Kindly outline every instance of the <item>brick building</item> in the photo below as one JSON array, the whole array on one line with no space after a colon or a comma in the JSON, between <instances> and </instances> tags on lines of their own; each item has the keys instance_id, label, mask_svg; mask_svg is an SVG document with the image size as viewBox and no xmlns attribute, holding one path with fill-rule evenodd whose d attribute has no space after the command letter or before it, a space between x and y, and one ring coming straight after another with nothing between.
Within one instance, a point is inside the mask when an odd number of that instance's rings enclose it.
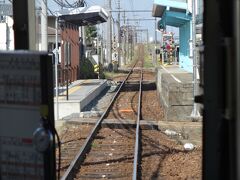
<instances>
[{"instance_id":1,"label":"brick building","mask_svg":"<svg viewBox=\"0 0 240 180\"><path fill-rule=\"evenodd\" d=\"M79 50L79 29L77 25L66 23L61 29L61 58L59 70L59 83L63 85L65 85L67 78L69 82L73 82L79 78L79 65L80 61Z\"/></svg>"},{"instance_id":2,"label":"brick building","mask_svg":"<svg viewBox=\"0 0 240 180\"><path fill-rule=\"evenodd\" d=\"M66 23L64 23L60 25L59 23L58 36L58 46L59 54L58 75L58 81L60 86L65 86L67 81L67 78L69 83L79 79L80 64L79 39L79 26L65 22ZM56 39L55 21L56 17L52 16L48 16L48 51L51 52L55 49L55 37ZM54 65L54 61L53 59L53 63Z\"/></svg>"}]
</instances>

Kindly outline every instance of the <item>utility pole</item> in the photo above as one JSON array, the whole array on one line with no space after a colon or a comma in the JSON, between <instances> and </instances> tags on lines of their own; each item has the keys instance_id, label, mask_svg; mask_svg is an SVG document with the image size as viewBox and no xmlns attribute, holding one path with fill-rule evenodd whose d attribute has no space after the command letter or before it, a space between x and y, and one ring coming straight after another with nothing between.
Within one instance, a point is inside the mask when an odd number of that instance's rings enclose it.
<instances>
[{"instance_id":1,"label":"utility pole","mask_svg":"<svg viewBox=\"0 0 240 180\"><path fill-rule=\"evenodd\" d=\"M131 52L130 50L131 54L131 57L130 55L131 61L132 63L133 55L133 49L134 51L133 46L133 38L134 40L133 35L133 30L132 28L131 35Z\"/></svg>"},{"instance_id":2,"label":"utility pole","mask_svg":"<svg viewBox=\"0 0 240 180\"><path fill-rule=\"evenodd\" d=\"M29 0L24 0L20 1L14 0L13 3L13 9L14 29L14 43L15 49L36 50L36 38L35 19L35 1Z\"/></svg>"},{"instance_id":3,"label":"utility pole","mask_svg":"<svg viewBox=\"0 0 240 180\"><path fill-rule=\"evenodd\" d=\"M85 54L86 40L86 30L85 26L81 26L81 34L83 46L83 56L85 59Z\"/></svg>"},{"instance_id":4,"label":"utility pole","mask_svg":"<svg viewBox=\"0 0 240 180\"><path fill-rule=\"evenodd\" d=\"M104 64L105 54L106 53L102 51L105 51L104 44L104 40L103 36L104 38L103 27L102 25L102 30L101 34L102 32L101 46L101 61L102 67Z\"/></svg>"},{"instance_id":5,"label":"utility pole","mask_svg":"<svg viewBox=\"0 0 240 180\"><path fill-rule=\"evenodd\" d=\"M120 64L120 49L121 45L120 47L121 36L120 27L121 27L120 20L120 0L117 1L118 5L118 9L117 7L118 11L118 48L117 46L118 50L118 67Z\"/></svg>"},{"instance_id":6,"label":"utility pole","mask_svg":"<svg viewBox=\"0 0 240 180\"><path fill-rule=\"evenodd\" d=\"M56 105L56 118L54 119L59 120L59 108L58 93L59 93L58 88L59 88L58 85L59 87L58 82L58 65L59 59L58 61L59 56L58 47L58 17L56 17L55 22L55 53L54 51L55 57L55 86L56 90L55 88Z\"/></svg>"},{"instance_id":7,"label":"utility pole","mask_svg":"<svg viewBox=\"0 0 240 180\"><path fill-rule=\"evenodd\" d=\"M41 50L43 51L47 51L48 49L47 33L47 0L41 0L42 13L41 14Z\"/></svg>"},{"instance_id":8,"label":"utility pole","mask_svg":"<svg viewBox=\"0 0 240 180\"><path fill-rule=\"evenodd\" d=\"M193 61L193 100L196 95L197 95L198 91L197 73L197 67L196 50L196 27L195 22L196 24L195 7L195 0L192 0L192 45ZM198 106L197 103L193 102L193 110L191 114L191 117L194 118L198 118L200 115L198 110Z\"/></svg>"},{"instance_id":9,"label":"utility pole","mask_svg":"<svg viewBox=\"0 0 240 180\"><path fill-rule=\"evenodd\" d=\"M156 68L157 56L156 52L157 44L157 33L156 28L157 30L157 25L156 16L155 18L155 32L154 30L155 34L155 43L154 54L153 52L154 56L154 63L153 63Z\"/></svg>"},{"instance_id":10,"label":"utility pole","mask_svg":"<svg viewBox=\"0 0 240 180\"><path fill-rule=\"evenodd\" d=\"M111 9L112 11L111 6L111 0L108 0L109 5L108 6L109 10L109 14L107 27L108 35L108 39L107 46L108 44L107 51L108 64L112 63L112 18Z\"/></svg>"},{"instance_id":11,"label":"utility pole","mask_svg":"<svg viewBox=\"0 0 240 180\"><path fill-rule=\"evenodd\" d=\"M135 54L134 50L135 52L136 38L136 26L133 27L133 31L132 34L133 32L132 39L133 37L132 42L133 43L132 46L133 46L132 53L132 58Z\"/></svg>"},{"instance_id":12,"label":"utility pole","mask_svg":"<svg viewBox=\"0 0 240 180\"><path fill-rule=\"evenodd\" d=\"M126 57L128 63L129 60L129 24L127 19L126 33Z\"/></svg>"},{"instance_id":13,"label":"utility pole","mask_svg":"<svg viewBox=\"0 0 240 180\"><path fill-rule=\"evenodd\" d=\"M124 26L123 24L124 30L123 28L124 33L124 37L123 50L124 51L123 56L124 54L123 60L123 64L126 65L126 19L125 10L124 12L123 18L124 20Z\"/></svg>"}]
</instances>

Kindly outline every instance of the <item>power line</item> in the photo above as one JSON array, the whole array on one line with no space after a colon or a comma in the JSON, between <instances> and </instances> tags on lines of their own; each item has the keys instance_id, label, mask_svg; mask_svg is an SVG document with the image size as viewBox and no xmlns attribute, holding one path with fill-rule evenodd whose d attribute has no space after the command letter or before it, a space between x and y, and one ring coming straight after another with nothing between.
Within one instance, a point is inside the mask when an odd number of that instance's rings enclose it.
<instances>
[{"instance_id":1,"label":"power line","mask_svg":"<svg viewBox=\"0 0 240 180\"><path fill-rule=\"evenodd\" d=\"M150 10L122 10L119 12L153 12ZM110 12L116 12L116 13L120 11L117 10L114 10Z\"/></svg>"},{"instance_id":2,"label":"power line","mask_svg":"<svg viewBox=\"0 0 240 180\"><path fill-rule=\"evenodd\" d=\"M85 0L80 0L73 2L75 3L70 3L66 0L65 0L65 4L62 0L53 0L55 3L62 7L67 8L71 8L80 7L84 5L85 4L86 4Z\"/></svg>"},{"instance_id":3,"label":"power line","mask_svg":"<svg viewBox=\"0 0 240 180\"><path fill-rule=\"evenodd\" d=\"M144 18L146 19L142 19L138 18L140 19L126 19L129 21L155 21L155 19L149 18L150 19ZM120 21L124 21L124 19L120 19Z\"/></svg>"}]
</instances>

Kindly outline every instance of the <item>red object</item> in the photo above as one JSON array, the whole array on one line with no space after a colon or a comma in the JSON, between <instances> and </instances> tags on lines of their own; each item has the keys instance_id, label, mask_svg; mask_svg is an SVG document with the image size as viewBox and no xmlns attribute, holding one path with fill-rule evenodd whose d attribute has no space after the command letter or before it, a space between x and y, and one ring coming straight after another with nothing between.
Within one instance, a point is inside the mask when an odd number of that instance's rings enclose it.
<instances>
[{"instance_id":1,"label":"red object","mask_svg":"<svg viewBox=\"0 0 240 180\"><path fill-rule=\"evenodd\" d=\"M171 48L172 47L168 44L167 43L166 49L169 51Z\"/></svg>"},{"instance_id":2,"label":"red object","mask_svg":"<svg viewBox=\"0 0 240 180\"><path fill-rule=\"evenodd\" d=\"M22 142L25 144L32 144L32 139L28 138L22 138Z\"/></svg>"}]
</instances>

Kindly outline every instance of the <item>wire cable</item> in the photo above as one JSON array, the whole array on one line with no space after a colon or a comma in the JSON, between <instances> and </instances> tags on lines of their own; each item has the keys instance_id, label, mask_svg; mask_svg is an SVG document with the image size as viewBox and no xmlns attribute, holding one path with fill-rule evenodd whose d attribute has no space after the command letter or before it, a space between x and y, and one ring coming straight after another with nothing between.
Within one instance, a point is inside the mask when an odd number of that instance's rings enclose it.
<instances>
[{"instance_id":1,"label":"wire cable","mask_svg":"<svg viewBox=\"0 0 240 180\"><path fill-rule=\"evenodd\" d=\"M48 124L52 133L56 135L57 139L57 143L59 151L58 158L59 159L58 162L57 179L60 179L60 175L61 163L61 143L59 135L56 129L50 121L48 121Z\"/></svg>"}]
</instances>

